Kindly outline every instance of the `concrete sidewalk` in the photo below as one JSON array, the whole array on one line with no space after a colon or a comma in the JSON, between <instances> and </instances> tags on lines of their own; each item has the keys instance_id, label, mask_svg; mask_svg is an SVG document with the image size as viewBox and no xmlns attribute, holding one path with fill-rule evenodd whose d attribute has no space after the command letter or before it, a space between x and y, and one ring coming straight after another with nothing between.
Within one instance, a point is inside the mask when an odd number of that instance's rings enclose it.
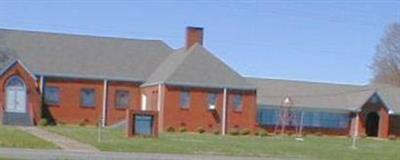
<instances>
[{"instance_id":1,"label":"concrete sidewalk","mask_svg":"<svg viewBox=\"0 0 400 160\"><path fill-rule=\"evenodd\" d=\"M83 152L98 152L98 149L90 145L86 144L80 142L51 132L35 127L16 127L19 129L23 131L33 135L37 137L48 141L58 146L64 150L70 151Z\"/></svg>"},{"instance_id":2,"label":"concrete sidewalk","mask_svg":"<svg viewBox=\"0 0 400 160\"><path fill-rule=\"evenodd\" d=\"M78 152L62 150L51 150L29 149L5 148L0 148L0 158L24 159L35 160L57 160L61 159L76 160L290 160L287 158L264 158L242 157L214 156L208 155L190 155L170 154L148 153L133 153L111 152L94 152L90 153L86 152Z\"/></svg>"}]
</instances>

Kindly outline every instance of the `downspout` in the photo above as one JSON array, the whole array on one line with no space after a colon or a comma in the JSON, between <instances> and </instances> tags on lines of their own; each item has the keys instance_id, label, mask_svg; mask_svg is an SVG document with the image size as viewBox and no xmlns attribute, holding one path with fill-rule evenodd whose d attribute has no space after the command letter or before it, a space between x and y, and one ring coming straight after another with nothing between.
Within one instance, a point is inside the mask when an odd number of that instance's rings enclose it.
<instances>
[{"instance_id":1,"label":"downspout","mask_svg":"<svg viewBox=\"0 0 400 160\"><path fill-rule=\"evenodd\" d=\"M225 135L226 134L226 130L227 114L227 90L228 89L224 88L223 93L223 104L222 119L222 130L221 128L222 135Z\"/></svg>"},{"instance_id":2,"label":"downspout","mask_svg":"<svg viewBox=\"0 0 400 160\"><path fill-rule=\"evenodd\" d=\"M106 118L107 107L106 109L107 105L107 101L108 85L108 80L104 80L103 85L103 99L102 104L103 104L102 108L102 112L101 121L102 127L105 127L106 125L106 120L107 116Z\"/></svg>"}]
</instances>

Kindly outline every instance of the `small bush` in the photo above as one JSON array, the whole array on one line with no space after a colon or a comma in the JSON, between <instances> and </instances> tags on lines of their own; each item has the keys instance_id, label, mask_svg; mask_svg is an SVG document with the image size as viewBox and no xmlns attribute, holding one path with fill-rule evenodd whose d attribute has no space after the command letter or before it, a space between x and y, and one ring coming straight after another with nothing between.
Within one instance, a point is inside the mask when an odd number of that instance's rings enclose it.
<instances>
[{"instance_id":1,"label":"small bush","mask_svg":"<svg viewBox=\"0 0 400 160\"><path fill-rule=\"evenodd\" d=\"M85 119L79 123L79 126L83 127L87 125L89 122L89 120L87 119Z\"/></svg>"},{"instance_id":2,"label":"small bush","mask_svg":"<svg viewBox=\"0 0 400 160\"><path fill-rule=\"evenodd\" d=\"M320 137L323 136L323 133L319 131L320 132L315 132L315 135Z\"/></svg>"},{"instance_id":3,"label":"small bush","mask_svg":"<svg viewBox=\"0 0 400 160\"><path fill-rule=\"evenodd\" d=\"M246 128L245 128L241 130L240 131L240 135L249 135L250 133L250 129Z\"/></svg>"},{"instance_id":4,"label":"small bush","mask_svg":"<svg viewBox=\"0 0 400 160\"><path fill-rule=\"evenodd\" d=\"M180 127L179 130L179 132L183 133L188 131L187 130L185 127Z\"/></svg>"},{"instance_id":5,"label":"small bush","mask_svg":"<svg viewBox=\"0 0 400 160\"><path fill-rule=\"evenodd\" d=\"M254 133L255 136L259 136L259 132L258 131Z\"/></svg>"},{"instance_id":6,"label":"small bush","mask_svg":"<svg viewBox=\"0 0 400 160\"><path fill-rule=\"evenodd\" d=\"M39 125L42 126L48 126L49 124L48 120L44 118L40 120Z\"/></svg>"},{"instance_id":7,"label":"small bush","mask_svg":"<svg viewBox=\"0 0 400 160\"><path fill-rule=\"evenodd\" d=\"M198 133L203 134L205 131L206 130L202 127L199 127L196 129Z\"/></svg>"},{"instance_id":8,"label":"small bush","mask_svg":"<svg viewBox=\"0 0 400 160\"><path fill-rule=\"evenodd\" d=\"M215 129L214 131L213 129L213 134L215 135L219 135L220 134L220 130L219 129Z\"/></svg>"},{"instance_id":9,"label":"small bush","mask_svg":"<svg viewBox=\"0 0 400 160\"><path fill-rule=\"evenodd\" d=\"M168 127L167 127L166 131L168 132L172 132L171 133L176 131L174 127L170 126Z\"/></svg>"},{"instance_id":10,"label":"small bush","mask_svg":"<svg viewBox=\"0 0 400 160\"><path fill-rule=\"evenodd\" d=\"M65 122L59 121L58 120L57 125L61 126L65 126L67 124Z\"/></svg>"},{"instance_id":11,"label":"small bush","mask_svg":"<svg viewBox=\"0 0 400 160\"><path fill-rule=\"evenodd\" d=\"M266 130L262 129L258 132L257 131L258 136L259 136L263 137L268 136L268 132Z\"/></svg>"},{"instance_id":12,"label":"small bush","mask_svg":"<svg viewBox=\"0 0 400 160\"><path fill-rule=\"evenodd\" d=\"M388 136L388 139L391 140L396 140L397 138L397 136L392 134Z\"/></svg>"},{"instance_id":13,"label":"small bush","mask_svg":"<svg viewBox=\"0 0 400 160\"><path fill-rule=\"evenodd\" d=\"M235 128L233 130L232 128L229 132L229 134L235 136L240 134L240 133L239 129Z\"/></svg>"},{"instance_id":14,"label":"small bush","mask_svg":"<svg viewBox=\"0 0 400 160\"><path fill-rule=\"evenodd\" d=\"M312 133L312 132L307 131L303 131L302 136L306 137L313 134Z\"/></svg>"},{"instance_id":15,"label":"small bush","mask_svg":"<svg viewBox=\"0 0 400 160\"><path fill-rule=\"evenodd\" d=\"M78 124L78 125L82 127L84 127L86 125L83 121Z\"/></svg>"},{"instance_id":16,"label":"small bush","mask_svg":"<svg viewBox=\"0 0 400 160\"><path fill-rule=\"evenodd\" d=\"M367 135L364 133L362 133L358 136L362 138L367 138Z\"/></svg>"},{"instance_id":17,"label":"small bush","mask_svg":"<svg viewBox=\"0 0 400 160\"><path fill-rule=\"evenodd\" d=\"M290 136L294 135L294 131L287 131L287 135Z\"/></svg>"}]
</instances>

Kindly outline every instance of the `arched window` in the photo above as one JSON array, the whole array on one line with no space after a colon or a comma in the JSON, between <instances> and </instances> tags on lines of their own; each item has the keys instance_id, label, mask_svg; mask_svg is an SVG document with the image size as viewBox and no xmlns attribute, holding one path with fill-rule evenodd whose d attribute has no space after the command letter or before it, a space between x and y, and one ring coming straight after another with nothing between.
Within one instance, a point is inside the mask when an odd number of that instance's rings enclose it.
<instances>
[{"instance_id":1,"label":"arched window","mask_svg":"<svg viewBox=\"0 0 400 160\"><path fill-rule=\"evenodd\" d=\"M24 83L19 76L15 76L11 77L7 83L7 88L9 87L20 88L24 89L25 87Z\"/></svg>"}]
</instances>

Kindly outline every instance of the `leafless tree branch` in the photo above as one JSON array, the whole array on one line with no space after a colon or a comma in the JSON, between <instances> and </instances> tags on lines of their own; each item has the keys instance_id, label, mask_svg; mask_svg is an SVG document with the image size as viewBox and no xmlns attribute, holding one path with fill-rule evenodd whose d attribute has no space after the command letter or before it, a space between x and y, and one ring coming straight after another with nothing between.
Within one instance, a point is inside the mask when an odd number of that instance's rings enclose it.
<instances>
[{"instance_id":1,"label":"leafless tree branch","mask_svg":"<svg viewBox=\"0 0 400 160\"><path fill-rule=\"evenodd\" d=\"M374 74L373 82L378 83L392 84L393 85L400 86L400 23L395 23L387 26L384 37L381 40L377 47L376 51L371 68Z\"/></svg>"}]
</instances>

